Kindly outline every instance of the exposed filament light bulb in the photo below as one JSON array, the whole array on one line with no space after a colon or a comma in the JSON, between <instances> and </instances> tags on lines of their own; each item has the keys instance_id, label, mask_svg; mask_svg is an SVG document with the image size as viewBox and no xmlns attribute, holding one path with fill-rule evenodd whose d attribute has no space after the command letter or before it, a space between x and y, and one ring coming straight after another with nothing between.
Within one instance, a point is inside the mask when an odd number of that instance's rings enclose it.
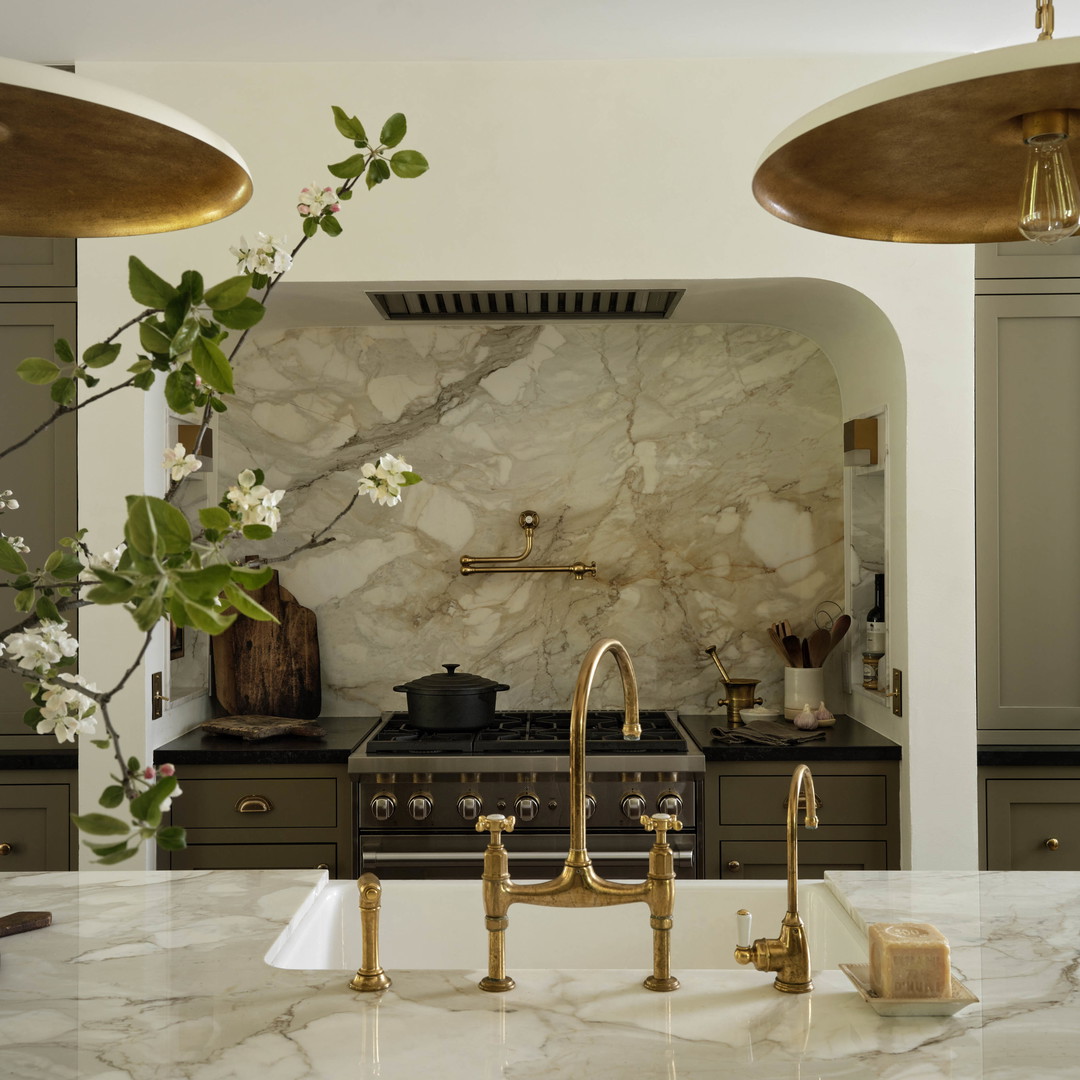
<instances>
[{"instance_id":1,"label":"exposed filament light bulb","mask_svg":"<svg viewBox=\"0 0 1080 1080\"><path fill-rule=\"evenodd\" d=\"M1068 144L1068 115L1062 110L1048 110L1038 113L1026 114L1023 118L1023 138L1029 148L1025 174L1025 184L1020 204L1019 231L1026 239L1051 244L1072 235L1080 228L1080 192Z\"/></svg>"}]
</instances>

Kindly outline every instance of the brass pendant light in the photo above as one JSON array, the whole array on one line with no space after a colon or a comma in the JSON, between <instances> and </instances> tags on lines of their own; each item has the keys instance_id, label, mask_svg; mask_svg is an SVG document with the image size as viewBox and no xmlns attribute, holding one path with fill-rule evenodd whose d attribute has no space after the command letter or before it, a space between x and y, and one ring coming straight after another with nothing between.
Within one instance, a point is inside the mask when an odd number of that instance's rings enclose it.
<instances>
[{"instance_id":1,"label":"brass pendant light","mask_svg":"<svg viewBox=\"0 0 1080 1080\"><path fill-rule=\"evenodd\" d=\"M815 110L782 133L768 148L754 176L753 189L759 204L778 217L808 229L857 238L912 243L983 243L1035 239L1050 243L1080 228L1080 197L1071 160L1080 130L1080 37L1053 41L1053 0L1037 0L1038 41L933 64L874 83Z\"/></svg>"},{"instance_id":2,"label":"brass pendant light","mask_svg":"<svg viewBox=\"0 0 1080 1080\"><path fill-rule=\"evenodd\" d=\"M228 143L186 116L147 98L62 71L8 59L0 59L0 235L46 237L97 237L145 234L183 229L222 218L242 207L252 195L251 179L244 161Z\"/></svg>"}]
</instances>

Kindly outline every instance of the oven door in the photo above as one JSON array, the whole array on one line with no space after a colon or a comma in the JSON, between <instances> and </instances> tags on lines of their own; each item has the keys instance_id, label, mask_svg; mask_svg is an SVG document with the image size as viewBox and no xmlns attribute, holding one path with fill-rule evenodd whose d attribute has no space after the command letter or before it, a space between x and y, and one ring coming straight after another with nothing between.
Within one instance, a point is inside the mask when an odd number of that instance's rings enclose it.
<instances>
[{"instance_id":1,"label":"oven door","mask_svg":"<svg viewBox=\"0 0 1080 1080\"><path fill-rule=\"evenodd\" d=\"M372 872L382 879L478 879L482 873L486 838L474 834L395 834L362 834L359 839L360 872ZM647 876L649 850L653 842L650 834L605 833L596 831L588 835L590 857L597 872L610 880L641 881ZM516 881L548 881L562 870L567 854L567 833L530 833L506 837L510 875ZM688 879L698 876L694 833L669 834L677 877Z\"/></svg>"}]
</instances>

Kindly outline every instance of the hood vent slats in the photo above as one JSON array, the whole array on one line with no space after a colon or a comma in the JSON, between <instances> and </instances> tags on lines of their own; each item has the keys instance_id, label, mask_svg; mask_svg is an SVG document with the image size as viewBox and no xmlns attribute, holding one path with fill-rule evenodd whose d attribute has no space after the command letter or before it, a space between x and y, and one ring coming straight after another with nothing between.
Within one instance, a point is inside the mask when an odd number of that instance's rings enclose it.
<instances>
[{"instance_id":1,"label":"hood vent slats","mask_svg":"<svg viewBox=\"0 0 1080 1080\"><path fill-rule=\"evenodd\" d=\"M637 321L668 318L686 290L679 289L606 289L569 287L556 289L515 291L467 289L382 292L367 292L368 297L387 320L469 321L490 321L596 319L611 321L622 319Z\"/></svg>"}]
</instances>

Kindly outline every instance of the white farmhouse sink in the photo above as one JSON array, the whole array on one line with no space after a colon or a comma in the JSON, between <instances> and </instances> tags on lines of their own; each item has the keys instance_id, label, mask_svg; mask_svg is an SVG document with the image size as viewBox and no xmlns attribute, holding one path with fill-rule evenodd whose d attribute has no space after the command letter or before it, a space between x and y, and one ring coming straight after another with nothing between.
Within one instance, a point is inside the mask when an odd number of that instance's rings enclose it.
<instances>
[{"instance_id":1,"label":"white farmhouse sink","mask_svg":"<svg viewBox=\"0 0 1080 1080\"><path fill-rule=\"evenodd\" d=\"M487 940L479 881L383 881L379 961L388 973L407 969L480 970L487 964ZM510 907L506 946L506 970L510 974L523 969L652 969L652 941L648 909L643 903L592 909L543 908L519 903ZM672 943L671 971L734 968L735 914L742 907L754 915L753 937L776 937L786 908L786 882L694 881L677 882ZM360 919L356 883L334 880L315 890L265 955L266 963L281 968L354 971L361 965ZM834 968L840 963L866 963L866 933L859 929L825 883L816 881L799 886L800 913L807 928L813 969Z\"/></svg>"}]
</instances>

